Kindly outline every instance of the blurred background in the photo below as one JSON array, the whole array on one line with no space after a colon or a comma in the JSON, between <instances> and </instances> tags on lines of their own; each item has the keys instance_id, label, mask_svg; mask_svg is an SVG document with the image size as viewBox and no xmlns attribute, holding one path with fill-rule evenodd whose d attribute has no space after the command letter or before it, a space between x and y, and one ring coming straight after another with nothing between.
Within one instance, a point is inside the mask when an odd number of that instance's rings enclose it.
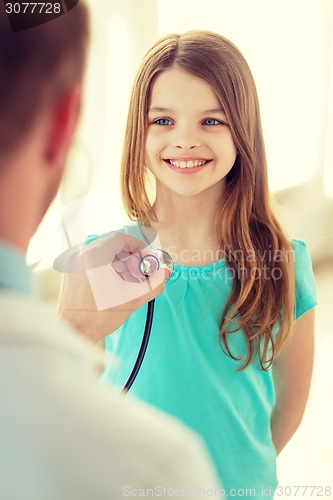
<instances>
[{"instance_id":1,"label":"blurred background","mask_svg":"<svg viewBox=\"0 0 333 500\"><path fill-rule=\"evenodd\" d=\"M140 60L148 48L160 37L171 32L181 32L192 29L206 29L217 32L233 41L242 52L250 66L258 89L268 161L270 188L278 205L278 211L290 237L301 238L308 243L317 280L319 305L317 309L317 343L314 376L306 415L297 433L278 459L279 477L284 497L297 496L310 497L333 497L333 433L331 429L333 418L333 328L331 318L333 294L333 4L331 0L191 0L89 0L92 17L92 39L86 80L82 120L68 163L68 171L60 191L29 248L28 261L35 266L36 284L46 301L55 306L59 290L61 276L52 270L53 259L70 245L83 241L87 234L117 229L126 222L119 195L119 167L131 85ZM309 486L307 490L301 489L295 496L295 486Z\"/></svg>"}]
</instances>

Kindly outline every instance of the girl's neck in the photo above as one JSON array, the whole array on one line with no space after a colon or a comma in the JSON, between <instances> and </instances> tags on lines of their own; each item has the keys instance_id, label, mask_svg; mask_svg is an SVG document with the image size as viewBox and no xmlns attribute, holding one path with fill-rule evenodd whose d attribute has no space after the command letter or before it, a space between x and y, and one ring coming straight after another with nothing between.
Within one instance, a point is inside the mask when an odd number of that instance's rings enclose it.
<instances>
[{"instance_id":1,"label":"girl's neck","mask_svg":"<svg viewBox=\"0 0 333 500\"><path fill-rule=\"evenodd\" d=\"M186 265L204 265L212 263L222 257L220 252L221 244L218 239L216 232L215 220L219 205L217 199L215 203L213 198L201 193L201 195L196 197L184 197L170 196L167 201L158 197L153 207L158 219L158 223L152 221L151 225L157 232L162 248L167 251L173 256L175 263Z\"/></svg>"}]
</instances>

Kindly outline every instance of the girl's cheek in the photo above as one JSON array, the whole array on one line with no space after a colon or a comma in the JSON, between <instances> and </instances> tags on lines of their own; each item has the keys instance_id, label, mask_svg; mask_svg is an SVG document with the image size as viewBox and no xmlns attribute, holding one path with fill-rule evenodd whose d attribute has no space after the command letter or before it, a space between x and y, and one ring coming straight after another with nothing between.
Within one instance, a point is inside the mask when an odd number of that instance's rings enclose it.
<instances>
[{"instance_id":1,"label":"girl's cheek","mask_svg":"<svg viewBox=\"0 0 333 500\"><path fill-rule=\"evenodd\" d=\"M147 138L146 143L146 151L149 153L151 153L155 151L158 151L160 147L162 147L165 141L159 136L153 135L150 134Z\"/></svg>"}]
</instances>

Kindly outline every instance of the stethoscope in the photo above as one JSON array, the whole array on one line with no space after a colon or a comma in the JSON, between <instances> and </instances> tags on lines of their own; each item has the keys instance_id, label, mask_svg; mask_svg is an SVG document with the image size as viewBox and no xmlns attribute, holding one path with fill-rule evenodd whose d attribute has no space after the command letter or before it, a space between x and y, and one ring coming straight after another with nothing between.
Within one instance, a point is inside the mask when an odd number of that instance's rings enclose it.
<instances>
[{"instance_id":1,"label":"stethoscope","mask_svg":"<svg viewBox=\"0 0 333 500\"><path fill-rule=\"evenodd\" d=\"M142 276L142 280L145 280L155 272L160 269L165 269L169 274L166 279L166 283L170 278L173 271L173 261L170 255L166 251L159 249L151 249L151 253L144 256L140 259L138 266L139 271ZM131 372L121 391L122 394L126 394L133 384L138 374L145 356L149 341L152 327L155 303L155 299L148 302L147 309L146 323L140 348Z\"/></svg>"},{"instance_id":2,"label":"stethoscope","mask_svg":"<svg viewBox=\"0 0 333 500\"><path fill-rule=\"evenodd\" d=\"M166 251L159 249L149 248L149 253L143 256L141 252L141 257L138 261L138 268L136 273L139 278L135 277L135 281L143 282L147 280L152 274L161 269L165 269L168 273L165 282L169 280L173 272L173 261L171 257ZM152 326L154 313L155 299L148 302L147 309L146 323L140 348L135 362L128 378L121 391L121 394L126 394L133 384L139 372L146 353L150 337ZM80 259L72 260L70 268L67 264L69 258L75 254L79 255L82 244L75 247L71 247L56 258L53 265L54 269L61 272L79 272L81 269L81 263ZM120 278L126 281L128 280L122 274L118 272L116 264L117 256L110 264L113 269ZM126 267L126 261L127 257L122 262Z\"/></svg>"}]
</instances>

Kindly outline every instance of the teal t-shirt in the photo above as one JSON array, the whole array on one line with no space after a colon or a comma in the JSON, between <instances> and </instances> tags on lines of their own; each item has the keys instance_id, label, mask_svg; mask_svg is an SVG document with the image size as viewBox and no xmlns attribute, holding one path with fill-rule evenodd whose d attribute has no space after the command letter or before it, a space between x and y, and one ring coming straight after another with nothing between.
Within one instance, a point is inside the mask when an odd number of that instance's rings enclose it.
<instances>
[{"instance_id":1,"label":"teal t-shirt","mask_svg":"<svg viewBox=\"0 0 333 500\"><path fill-rule=\"evenodd\" d=\"M241 372L236 372L240 364L224 353L219 344L219 330L221 315L230 293L233 280L223 259L216 263L197 267L175 265L173 274L167 283L163 294L156 298L154 317L150 340L142 366L130 392L179 419L198 432L204 439L215 463L223 486L228 496L234 496L237 490L251 490L251 498L272 498L277 484L276 471L276 454L271 435L270 422L272 409L275 403L274 385L271 371L262 371L255 362ZM131 315L128 321L114 333L106 338L106 350L115 354L118 362L116 366L106 365L102 379L122 387L126 381L136 359L141 342L146 319L147 306L143 306ZM303 241L293 240L292 245L295 256L296 297L295 319L316 305L315 283L307 246ZM230 345L233 353L242 355L247 351L243 335L240 331L230 336ZM137 236L142 239L142 232Z\"/></svg>"}]
</instances>

